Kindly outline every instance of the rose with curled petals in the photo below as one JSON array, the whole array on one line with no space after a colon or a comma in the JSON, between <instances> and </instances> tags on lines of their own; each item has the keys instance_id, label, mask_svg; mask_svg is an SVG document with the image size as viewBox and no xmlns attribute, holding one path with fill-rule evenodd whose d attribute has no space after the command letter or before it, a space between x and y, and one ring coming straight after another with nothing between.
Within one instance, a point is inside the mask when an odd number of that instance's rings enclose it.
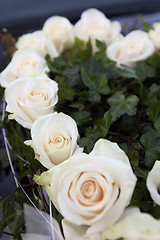
<instances>
[{"instance_id":1,"label":"rose with curled petals","mask_svg":"<svg viewBox=\"0 0 160 240\"><path fill-rule=\"evenodd\" d=\"M75 36L87 42L90 38L91 40L92 45L93 49L93 53L97 51L96 43L96 39L102 41L104 41L107 45L118 38L119 38L121 29L121 25L118 21L114 21L112 22L100 11L94 8L90 8L92 9L85 10L81 15L81 17L79 21L77 21L74 27Z\"/></svg>"},{"instance_id":2,"label":"rose with curled petals","mask_svg":"<svg viewBox=\"0 0 160 240\"><path fill-rule=\"evenodd\" d=\"M26 48L24 49L20 49L15 52L10 63L7 66L1 73L0 76L0 83L2 87L8 87L10 83L11 83L17 79L23 77L34 77L44 75L42 76L47 76L46 74L49 70L46 63L45 59L39 54L35 50Z\"/></svg>"},{"instance_id":3,"label":"rose with curled petals","mask_svg":"<svg viewBox=\"0 0 160 240\"><path fill-rule=\"evenodd\" d=\"M8 88L5 91L5 98L7 103L7 107L6 109L10 114L11 112L10 118L14 119L20 124L24 127L29 128L31 128L32 125L35 120L39 117L53 112L55 104L57 103L58 99L57 90L58 92L58 84L54 81L47 77L36 77L34 78L20 78L10 84Z\"/></svg>"},{"instance_id":4,"label":"rose with curled petals","mask_svg":"<svg viewBox=\"0 0 160 240\"><path fill-rule=\"evenodd\" d=\"M39 160L43 166L49 169L55 165L57 165L64 161L74 154L84 150L78 146L77 141L79 136L77 126L75 121L69 116L65 114L56 112L39 118L35 121L31 129L31 136L32 140L25 141L25 144L32 146L35 152L37 160Z\"/></svg>"},{"instance_id":5,"label":"rose with curled petals","mask_svg":"<svg viewBox=\"0 0 160 240\"><path fill-rule=\"evenodd\" d=\"M41 31L40 30L32 33L28 33L23 35L19 37L16 43L16 45L17 49L21 49L28 48L35 50L44 57L48 54L52 58L54 58L58 56L59 55L57 50L53 42L50 38L45 36L45 34Z\"/></svg>"},{"instance_id":6,"label":"rose with curled petals","mask_svg":"<svg viewBox=\"0 0 160 240\"><path fill-rule=\"evenodd\" d=\"M146 184L152 198L155 202L156 203L160 206L160 161L156 160L158 161L155 161L154 165L150 172L148 174Z\"/></svg>"},{"instance_id":7,"label":"rose with curled petals","mask_svg":"<svg viewBox=\"0 0 160 240\"><path fill-rule=\"evenodd\" d=\"M118 220L125 208L129 204L136 182L136 178L132 170L127 157L124 152L120 149L116 143L113 143L104 139L100 139L95 145L94 149L88 154L82 153L74 155L64 162L44 173L40 176L35 176L35 181L41 185L46 187L46 190L54 204L59 211L69 223L78 225L79 227L86 226L86 230L83 237L86 237L92 235L97 234Z\"/></svg>"},{"instance_id":8,"label":"rose with curled petals","mask_svg":"<svg viewBox=\"0 0 160 240\"><path fill-rule=\"evenodd\" d=\"M109 59L113 60L113 61L117 62L117 66L120 67L120 63L131 67L135 67L137 62L141 61L146 59L153 54L155 50L153 42L149 39L149 37L146 32L139 30L134 30L128 34L123 38L113 43L107 48L106 53Z\"/></svg>"},{"instance_id":9,"label":"rose with curled petals","mask_svg":"<svg viewBox=\"0 0 160 240\"><path fill-rule=\"evenodd\" d=\"M52 16L46 20L43 26L42 32L53 41L54 44L59 53L62 53L63 51L68 49L72 47L74 42L74 39L73 26L67 18L59 16Z\"/></svg>"}]
</instances>

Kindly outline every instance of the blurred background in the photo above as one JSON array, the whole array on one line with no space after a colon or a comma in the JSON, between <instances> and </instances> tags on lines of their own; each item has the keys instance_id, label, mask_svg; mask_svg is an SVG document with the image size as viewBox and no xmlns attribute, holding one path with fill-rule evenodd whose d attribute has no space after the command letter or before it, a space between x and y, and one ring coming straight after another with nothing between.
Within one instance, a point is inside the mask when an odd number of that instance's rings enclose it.
<instances>
[{"instance_id":1,"label":"blurred background","mask_svg":"<svg viewBox=\"0 0 160 240\"><path fill-rule=\"evenodd\" d=\"M113 19L119 20L123 24L127 24L128 29L132 28L137 21L137 15L143 15L144 19L149 21L151 24L156 21L160 21L160 0L83 0L79 1L71 0L33 0L23 0L25 1L17 0L0 0L0 30L5 27L16 38L24 33L30 32L34 30L42 28L44 21L49 17L54 15L58 15L67 17L73 24L79 19L82 12L88 8L96 8L103 12L108 18ZM2 55L2 49L0 49L0 71L2 71L7 63L7 59Z\"/></svg>"},{"instance_id":2,"label":"blurred background","mask_svg":"<svg viewBox=\"0 0 160 240\"><path fill-rule=\"evenodd\" d=\"M85 10L89 8L96 8L103 12L106 16L112 20L119 20L124 27L129 31L140 24L137 17L141 15L144 21L147 21L151 24L158 21L160 22L160 0L83 0L79 1L71 0L28 0L0 0L0 31L5 28L16 38L21 35L25 33L35 31L33 30L41 29L46 19L51 16L56 15L64 16L68 18L73 24L80 18L81 13ZM0 175L0 194L3 199L11 193L16 187L11 172L5 173L1 168ZM4 69L8 61L7 57L4 56L1 45L0 46L0 72ZM4 153L0 153L0 158L2 159ZM2 239L9 239L6 235L6 237ZM1 135L0 141L2 141L2 137ZM0 142L0 145L4 143Z\"/></svg>"}]
</instances>

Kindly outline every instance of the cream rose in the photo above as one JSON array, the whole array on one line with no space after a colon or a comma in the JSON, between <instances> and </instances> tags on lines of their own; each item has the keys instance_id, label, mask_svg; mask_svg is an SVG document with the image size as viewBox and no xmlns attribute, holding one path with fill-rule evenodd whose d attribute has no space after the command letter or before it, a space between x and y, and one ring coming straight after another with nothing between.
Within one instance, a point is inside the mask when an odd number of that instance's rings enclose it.
<instances>
[{"instance_id":1,"label":"cream rose","mask_svg":"<svg viewBox=\"0 0 160 240\"><path fill-rule=\"evenodd\" d=\"M82 13L81 18L75 25L74 27L75 35L76 36L79 38L85 40L83 41L88 41L90 37L92 44L94 53L96 50L96 45L95 40L98 39L98 40L106 42L108 44L109 44L119 36L121 30L121 26L119 22L117 21L111 22L103 13L96 9L92 8L87 10Z\"/></svg>"},{"instance_id":2,"label":"cream rose","mask_svg":"<svg viewBox=\"0 0 160 240\"><path fill-rule=\"evenodd\" d=\"M115 42L108 47L106 53L109 59L113 60L113 61L117 62L117 65L120 66L120 64L124 64L128 66L133 67L135 66L136 62L141 61L146 59L154 53L154 46L152 41L151 41L146 33L140 30L136 30L131 32L122 39L118 41Z\"/></svg>"},{"instance_id":3,"label":"cream rose","mask_svg":"<svg viewBox=\"0 0 160 240\"><path fill-rule=\"evenodd\" d=\"M154 23L152 27L154 28L150 30L149 33L148 32L150 38L153 42L157 50L160 49L160 22L156 22L158 23Z\"/></svg>"},{"instance_id":4,"label":"cream rose","mask_svg":"<svg viewBox=\"0 0 160 240\"><path fill-rule=\"evenodd\" d=\"M46 20L46 22L45 22L42 30L46 36L51 38L59 53L60 53L67 49L72 47L74 40L73 27L69 20L67 18L59 16L53 16Z\"/></svg>"},{"instance_id":5,"label":"cream rose","mask_svg":"<svg viewBox=\"0 0 160 240\"><path fill-rule=\"evenodd\" d=\"M39 30L32 33L25 34L18 38L18 40L16 44L16 46L18 49L29 48L36 50L36 51L44 57L45 57L46 54L50 55L51 58L54 58L58 56L59 55L57 50L53 42L49 37L47 38L42 31Z\"/></svg>"},{"instance_id":6,"label":"cream rose","mask_svg":"<svg viewBox=\"0 0 160 240\"><path fill-rule=\"evenodd\" d=\"M160 206L160 161L156 161L152 169L149 173L147 179L147 187L153 200Z\"/></svg>"},{"instance_id":7,"label":"cream rose","mask_svg":"<svg viewBox=\"0 0 160 240\"><path fill-rule=\"evenodd\" d=\"M16 51L11 61L5 69L1 72L0 77L0 83L2 87L8 87L10 83L17 79L17 78L24 77L33 77L43 75L49 71L45 59L34 50L30 49L21 49Z\"/></svg>"},{"instance_id":8,"label":"cream rose","mask_svg":"<svg viewBox=\"0 0 160 240\"><path fill-rule=\"evenodd\" d=\"M54 113L42 117L36 120L31 129L31 136L32 140L24 142L29 145L31 145L34 149L37 160L39 160L46 168L50 168L62 162L67 159L72 155L79 152L84 150L77 145L77 140L79 136L77 126L75 121L69 116L65 114L61 113Z\"/></svg>"},{"instance_id":9,"label":"cream rose","mask_svg":"<svg viewBox=\"0 0 160 240\"><path fill-rule=\"evenodd\" d=\"M150 215L146 213L142 213L138 212L140 213L135 213L126 217L112 226L102 233L102 240L107 240L105 239L114 240L120 239L125 240L159 240L160 238L160 220L158 220L154 218Z\"/></svg>"},{"instance_id":10,"label":"cream rose","mask_svg":"<svg viewBox=\"0 0 160 240\"><path fill-rule=\"evenodd\" d=\"M56 82L52 80L47 77L37 77L33 78L20 78L10 84L8 88L5 91L5 97L7 104L6 112L7 111L11 113L10 118L14 119L24 127L29 128L31 128L32 125L35 120L40 116L48 114L53 112L54 107L57 102L58 98L57 94L58 88L58 86Z\"/></svg>"},{"instance_id":11,"label":"cream rose","mask_svg":"<svg viewBox=\"0 0 160 240\"><path fill-rule=\"evenodd\" d=\"M35 176L34 180L41 185L46 187L46 190L56 207L66 220L72 224L79 226L80 234L83 239L88 239L92 234L92 238L107 227L108 227L118 220L125 208L129 204L136 182L136 178L132 170L127 157L125 153L119 148L117 144L101 138L95 145L90 154L81 153L73 156L61 164L53 168L39 176ZM81 232L82 224L85 231Z\"/></svg>"}]
</instances>

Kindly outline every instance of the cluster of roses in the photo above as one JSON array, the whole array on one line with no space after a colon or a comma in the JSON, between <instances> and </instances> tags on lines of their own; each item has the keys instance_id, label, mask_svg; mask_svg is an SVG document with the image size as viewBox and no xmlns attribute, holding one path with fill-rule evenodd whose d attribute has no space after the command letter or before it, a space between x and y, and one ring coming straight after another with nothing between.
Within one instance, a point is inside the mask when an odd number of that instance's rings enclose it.
<instances>
[{"instance_id":1,"label":"cluster of roses","mask_svg":"<svg viewBox=\"0 0 160 240\"><path fill-rule=\"evenodd\" d=\"M24 127L31 129L31 140L25 141L25 144L32 146L35 152L35 157L44 166L49 170L41 174L34 177L35 182L45 187L48 194L54 205L63 216L62 224L65 237L66 240L76 239L97 240L108 239L113 240L121 238L125 240L160 239L160 222L148 214L139 212L139 209L126 209L130 202L136 183L136 177L133 172L128 158L118 145L105 139L101 139L96 142L92 151L88 154L84 153L82 148L78 147L77 140L79 136L76 122L69 116L62 113L54 112L54 107L58 100L57 92L58 90L58 84L47 76L48 68L45 59L45 55L49 54L51 58L55 58L64 51L73 46L75 36L87 41L90 37L94 53L97 51L95 41L97 39L106 42L107 46L107 54L109 58L117 62L117 66L122 63L132 67L138 61L148 58L156 49L160 48L160 29L160 25L156 24L152 30L148 33L139 30L133 31L124 37L120 34L121 28L119 22L112 22L106 18L104 14L95 9L90 9L82 13L81 19L74 26L64 17L55 16L48 19L45 23L42 30L27 34L19 38L16 45L18 49L15 53L11 61L1 74L0 79L1 86L5 87L5 99L7 103L6 111L10 113L9 118L14 119ZM157 161L148 176L147 181L147 186L154 201L160 205L160 196L158 190L160 179L158 172L160 171L160 163Z\"/></svg>"}]
</instances>

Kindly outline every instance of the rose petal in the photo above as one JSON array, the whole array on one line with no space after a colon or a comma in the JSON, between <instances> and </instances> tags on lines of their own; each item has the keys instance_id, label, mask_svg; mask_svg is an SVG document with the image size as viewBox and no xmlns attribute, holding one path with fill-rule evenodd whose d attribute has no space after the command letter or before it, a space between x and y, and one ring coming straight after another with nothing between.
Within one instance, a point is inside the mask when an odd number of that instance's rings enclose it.
<instances>
[{"instance_id":1,"label":"rose petal","mask_svg":"<svg viewBox=\"0 0 160 240\"><path fill-rule=\"evenodd\" d=\"M159 240L160 238L160 220L155 219L150 215L146 213L135 213L132 215L130 215L123 220L110 227L105 231L102 234L102 239L106 239L115 240L121 238L125 240L130 240L128 239L137 240Z\"/></svg>"},{"instance_id":2,"label":"rose petal","mask_svg":"<svg viewBox=\"0 0 160 240\"><path fill-rule=\"evenodd\" d=\"M160 161L156 161L152 169L149 173L148 175L146 185L147 183L147 187L153 200L160 206Z\"/></svg>"}]
</instances>

